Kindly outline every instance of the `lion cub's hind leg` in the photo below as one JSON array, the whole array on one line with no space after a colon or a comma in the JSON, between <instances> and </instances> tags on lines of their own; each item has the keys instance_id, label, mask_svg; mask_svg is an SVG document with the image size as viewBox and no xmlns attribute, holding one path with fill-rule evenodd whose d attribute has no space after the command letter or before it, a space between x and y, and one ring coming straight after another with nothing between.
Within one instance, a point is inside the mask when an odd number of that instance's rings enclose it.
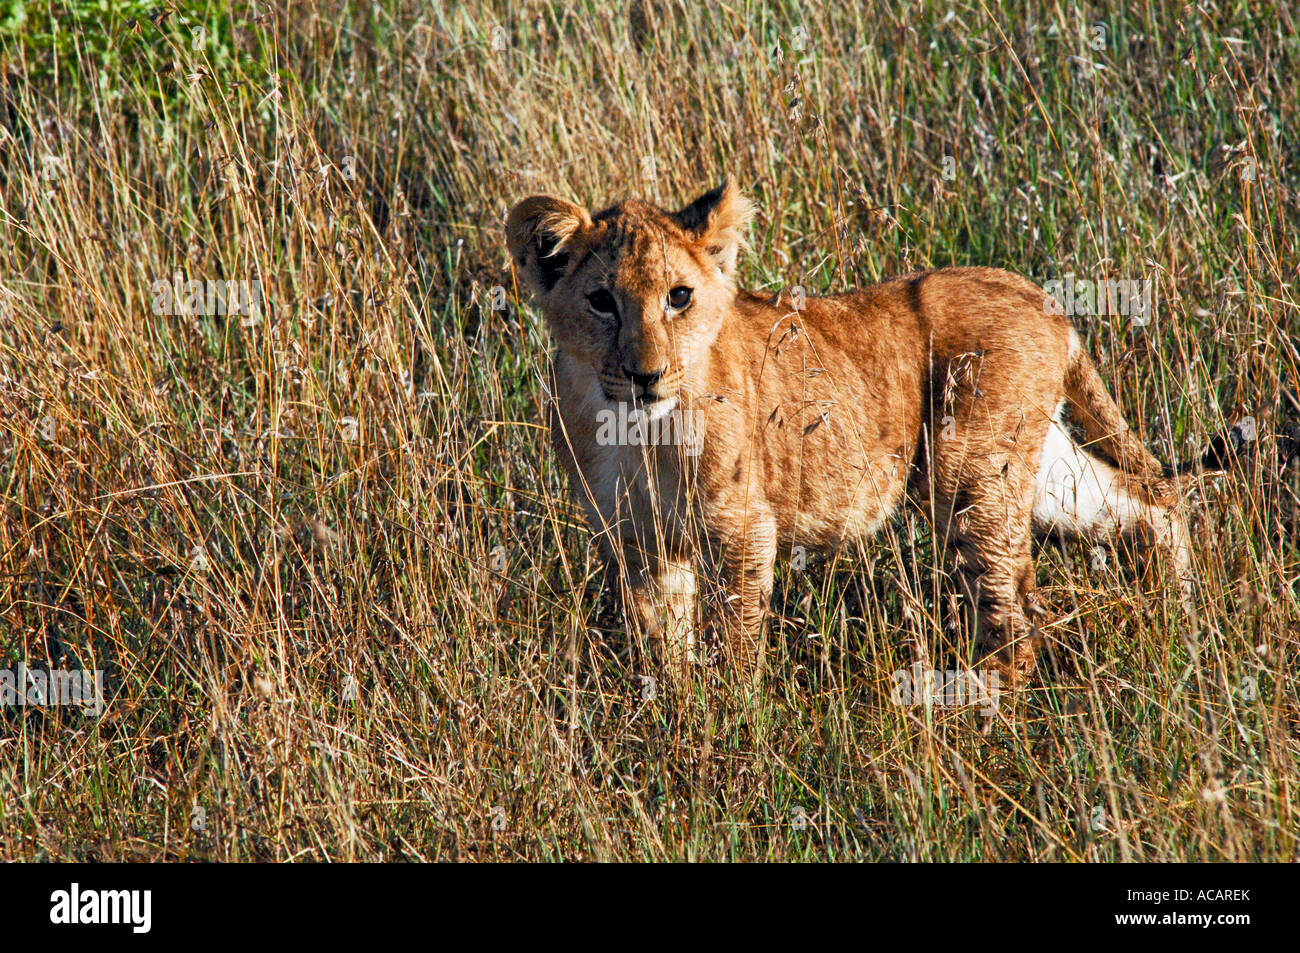
<instances>
[{"instance_id":1,"label":"lion cub's hind leg","mask_svg":"<svg viewBox=\"0 0 1300 953\"><path fill-rule=\"evenodd\" d=\"M1037 423L1018 419L1015 427L996 432L990 454L987 431L974 446L949 446L937 452L932 492L937 533L954 559L962 592L973 615L977 660L991 664L1010 685L1020 682L1034 669L1043 636L1028 616L1037 609L1034 581L1032 516L1042 431L1046 431L1046 418Z\"/></svg>"}]
</instances>

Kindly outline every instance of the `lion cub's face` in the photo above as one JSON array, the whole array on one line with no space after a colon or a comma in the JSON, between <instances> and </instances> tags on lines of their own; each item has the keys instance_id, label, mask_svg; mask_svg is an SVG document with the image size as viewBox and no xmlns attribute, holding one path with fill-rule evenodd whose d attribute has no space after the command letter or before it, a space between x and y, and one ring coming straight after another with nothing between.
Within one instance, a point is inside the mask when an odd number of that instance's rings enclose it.
<instances>
[{"instance_id":1,"label":"lion cub's face","mask_svg":"<svg viewBox=\"0 0 1300 953\"><path fill-rule=\"evenodd\" d=\"M623 202L593 216L584 209L559 199L536 196L521 201L509 213L506 228L509 249L518 273L535 295L559 348L580 368L590 370L608 401L642 404L653 413L674 406L685 375L714 341L736 291L731 278L751 206L728 181L674 214L639 201Z\"/></svg>"}]
</instances>

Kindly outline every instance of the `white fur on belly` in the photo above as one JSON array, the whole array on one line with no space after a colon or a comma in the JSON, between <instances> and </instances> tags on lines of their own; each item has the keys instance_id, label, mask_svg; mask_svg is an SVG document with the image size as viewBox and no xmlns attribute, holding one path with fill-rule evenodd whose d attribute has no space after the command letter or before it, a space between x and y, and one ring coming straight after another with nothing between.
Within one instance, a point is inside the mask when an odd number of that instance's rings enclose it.
<instances>
[{"instance_id":1,"label":"white fur on belly","mask_svg":"<svg viewBox=\"0 0 1300 953\"><path fill-rule=\"evenodd\" d=\"M1063 407L1058 409L1047 432L1037 478L1033 518L1035 532L1063 531L1072 535L1114 534L1140 520L1148 507L1125 490L1123 476L1110 464L1091 455L1076 445L1062 422Z\"/></svg>"}]
</instances>

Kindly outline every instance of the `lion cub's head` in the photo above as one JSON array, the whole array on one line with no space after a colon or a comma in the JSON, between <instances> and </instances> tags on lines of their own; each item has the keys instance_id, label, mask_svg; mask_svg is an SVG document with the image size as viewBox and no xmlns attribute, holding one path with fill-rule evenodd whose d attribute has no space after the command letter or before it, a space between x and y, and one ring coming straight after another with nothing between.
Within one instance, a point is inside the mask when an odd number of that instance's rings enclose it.
<instances>
[{"instance_id":1,"label":"lion cub's head","mask_svg":"<svg viewBox=\"0 0 1300 953\"><path fill-rule=\"evenodd\" d=\"M675 213L638 201L625 201L594 215L568 201L539 195L522 200L510 211L506 226L507 243L517 272L536 297L559 348L580 367L591 369L609 401L639 403L651 411L674 406L685 371L711 346L735 295L732 276L752 205L729 180Z\"/></svg>"}]
</instances>

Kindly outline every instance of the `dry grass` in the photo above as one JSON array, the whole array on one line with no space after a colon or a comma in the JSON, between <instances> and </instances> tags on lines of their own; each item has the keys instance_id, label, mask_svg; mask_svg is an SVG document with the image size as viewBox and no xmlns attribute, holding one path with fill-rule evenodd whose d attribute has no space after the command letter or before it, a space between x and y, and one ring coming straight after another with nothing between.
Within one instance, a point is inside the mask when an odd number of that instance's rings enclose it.
<instances>
[{"instance_id":1,"label":"dry grass","mask_svg":"<svg viewBox=\"0 0 1300 953\"><path fill-rule=\"evenodd\" d=\"M595 204L632 194L673 205L733 172L762 208L742 277L750 287L837 290L918 266L991 263L1034 276L1158 277L1156 319L1080 318L1089 346L1134 423L1163 457L1186 456L1226 423L1253 413L1266 436L1296 411L1297 37L1287 6L1133 3L1116 12L1067 4L691 4L337 2L269 4L186 3L156 23L141 3L27 5L27 22L0 21L0 210L6 240L0 248L0 659L106 670L110 702L102 718L49 708L0 712L0 857L7 859L556 859L1297 860L1300 819L1296 476L1263 462L1208 490L1197 537L1198 618L1187 618L1172 592L1091 568L1087 552L1046 550L1038 574L1056 615L1054 659L990 724L972 711L892 705L890 672L941 655L944 578L910 517L839 569L781 572L767 700L748 718L719 703L686 712L641 697L640 674L619 660L620 622L603 607L590 541L540 429L546 334L506 272L500 222L513 199L540 190ZM262 320L153 314L153 283L179 272L186 278L261 281L268 300Z\"/></svg>"}]
</instances>

